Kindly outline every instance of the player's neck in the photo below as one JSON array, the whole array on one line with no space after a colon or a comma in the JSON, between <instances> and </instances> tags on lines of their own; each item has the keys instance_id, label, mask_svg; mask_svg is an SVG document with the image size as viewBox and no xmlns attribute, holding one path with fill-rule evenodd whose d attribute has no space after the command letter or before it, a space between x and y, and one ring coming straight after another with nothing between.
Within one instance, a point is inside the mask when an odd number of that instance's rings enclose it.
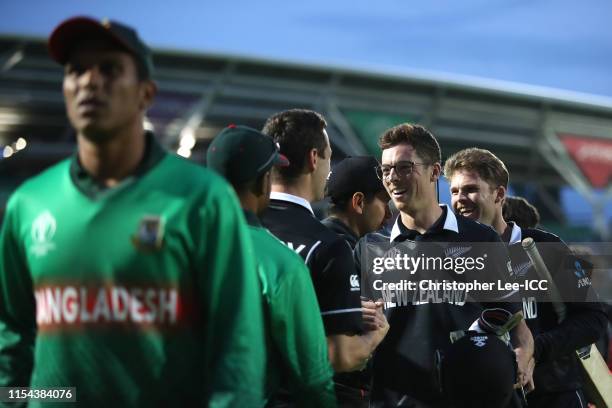
<instances>
[{"instance_id":1,"label":"player's neck","mask_svg":"<svg viewBox=\"0 0 612 408\"><path fill-rule=\"evenodd\" d=\"M309 179L303 176L302 176L294 183L289 184L285 183L280 183L276 181L272 183L271 191L274 192L289 194L300 197L306 200L311 204L314 200L314 195L312 191L312 187Z\"/></svg>"},{"instance_id":2,"label":"player's neck","mask_svg":"<svg viewBox=\"0 0 612 408\"><path fill-rule=\"evenodd\" d=\"M401 222L409 229L418 231L421 234L428 230L441 216L443 211L434 200L427 205L419 209L411 209L407 211L400 211Z\"/></svg>"},{"instance_id":3,"label":"player's neck","mask_svg":"<svg viewBox=\"0 0 612 408\"><path fill-rule=\"evenodd\" d=\"M143 127L140 121L138 125L117 133L107 140L101 142L92 140L82 135L77 135L79 160L84 169L95 179L103 185L107 187L112 187L120 182L134 172L143 158L146 145L146 140Z\"/></svg>"},{"instance_id":4,"label":"player's neck","mask_svg":"<svg viewBox=\"0 0 612 408\"><path fill-rule=\"evenodd\" d=\"M502 235L506 229L507 228L507 224L504 219L500 210L500 213L495 215L495 216L491 225L492 228L500 235Z\"/></svg>"},{"instance_id":5,"label":"player's neck","mask_svg":"<svg viewBox=\"0 0 612 408\"><path fill-rule=\"evenodd\" d=\"M330 216L337 219L340 221L352 231L355 236L359 237L361 236L359 227L357 221L353 219L349 216L347 214L341 213L334 213Z\"/></svg>"},{"instance_id":6,"label":"player's neck","mask_svg":"<svg viewBox=\"0 0 612 408\"><path fill-rule=\"evenodd\" d=\"M259 215L265 208L260 207L258 197L253 194L248 192L238 194L238 196L242 209L249 211L259 216Z\"/></svg>"}]
</instances>

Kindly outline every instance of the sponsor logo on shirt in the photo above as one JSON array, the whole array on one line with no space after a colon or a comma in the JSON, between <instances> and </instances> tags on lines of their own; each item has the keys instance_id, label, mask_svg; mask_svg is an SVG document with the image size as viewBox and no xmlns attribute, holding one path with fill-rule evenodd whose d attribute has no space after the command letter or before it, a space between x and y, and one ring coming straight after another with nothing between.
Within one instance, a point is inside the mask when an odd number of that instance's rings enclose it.
<instances>
[{"instance_id":1,"label":"sponsor logo on shirt","mask_svg":"<svg viewBox=\"0 0 612 408\"><path fill-rule=\"evenodd\" d=\"M354 274L352 275L350 275L350 281L351 291L359 291L360 289L360 284L359 280L358 275Z\"/></svg>"},{"instance_id":2,"label":"sponsor logo on shirt","mask_svg":"<svg viewBox=\"0 0 612 408\"><path fill-rule=\"evenodd\" d=\"M579 261L575 261L574 265L575 269L574 273L577 278L578 278L577 287L580 288L591 286L591 281L589 277L587 275Z\"/></svg>"},{"instance_id":3,"label":"sponsor logo on shirt","mask_svg":"<svg viewBox=\"0 0 612 408\"><path fill-rule=\"evenodd\" d=\"M474 336L470 337L470 339L474 344L474 345L478 347L482 347L486 345L487 337L488 336Z\"/></svg>"},{"instance_id":4,"label":"sponsor logo on shirt","mask_svg":"<svg viewBox=\"0 0 612 408\"><path fill-rule=\"evenodd\" d=\"M57 228L57 224L56 220L48 210L45 210L38 215L34 220L32 224L31 231L32 244L31 249L36 257L41 257L47 255L48 252L55 249L55 244L53 240Z\"/></svg>"}]
</instances>

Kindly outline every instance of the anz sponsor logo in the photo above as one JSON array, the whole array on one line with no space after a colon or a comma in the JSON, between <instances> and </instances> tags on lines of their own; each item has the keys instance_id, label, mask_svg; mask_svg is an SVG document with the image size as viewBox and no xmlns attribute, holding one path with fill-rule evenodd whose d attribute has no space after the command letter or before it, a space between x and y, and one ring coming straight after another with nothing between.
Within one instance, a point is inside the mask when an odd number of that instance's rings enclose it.
<instances>
[{"instance_id":1,"label":"anz sponsor logo","mask_svg":"<svg viewBox=\"0 0 612 408\"><path fill-rule=\"evenodd\" d=\"M349 281L351 289L351 291L360 291L360 284L358 275L354 274L352 275L350 275L350 279Z\"/></svg>"},{"instance_id":2,"label":"anz sponsor logo","mask_svg":"<svg viewBox=\"0 0 612 408\"><path fill-rule=\"evenodd\" d=\"M587 275L579 261L575 261L574 265L575 269L574 273L577 278L578 278L577 287L579 289L584 287L591 286L591 281L589 277Z\"/></svg>"}]
</instances>

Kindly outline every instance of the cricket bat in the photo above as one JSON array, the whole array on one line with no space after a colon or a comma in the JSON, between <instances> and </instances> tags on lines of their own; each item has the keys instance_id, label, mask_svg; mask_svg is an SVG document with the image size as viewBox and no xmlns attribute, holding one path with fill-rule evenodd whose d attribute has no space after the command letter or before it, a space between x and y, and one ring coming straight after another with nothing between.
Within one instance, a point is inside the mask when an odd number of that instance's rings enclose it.
<instances>
[{"instance_id":1,"label":"cricket bat","mask_svg":"<svg viewBox=\"0 0 612 408\"><path fill-rule=\"evenodd\" d=\"M598 350L593 344L575 352L584 370L586 381L584 391L592 401L596 404L597 408L612 408L612 376L606 364ZM525 238L522 242L522 247L526 252L533 264L537 274L542 279L547 280L549 289L548 293L559 322L563 321L566 315L566 306L562 301L558 290L547 267L544 262L532 238Z\"/></svg>"}]
</instances>

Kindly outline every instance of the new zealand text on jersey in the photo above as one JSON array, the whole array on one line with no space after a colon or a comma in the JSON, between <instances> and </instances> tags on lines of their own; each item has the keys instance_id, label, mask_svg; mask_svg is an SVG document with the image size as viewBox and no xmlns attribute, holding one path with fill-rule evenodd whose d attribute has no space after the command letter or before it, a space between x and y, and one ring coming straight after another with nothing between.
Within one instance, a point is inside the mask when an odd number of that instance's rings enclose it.
<instances>
[{"instance_id":1,"label":"new zealand text on jersey","mask_svg":"<svg viewBox=\"0 0 612 408\"><path fill-rule=\"evenodd\" d=\"M416 288L413 290L408 290L398 287L393 290L383 289L379 292L382 294L385 309L399 306L418 305L433 303L447 303L462 306L466 303L467 295L467 291L454 289L445 290Z\"/></svg>"},{"instance_id":2,"label":"new zealand text on jersey","mask_svg":"<svg viewBox=\"0 0 612 408\"><path fill-rule=\"evenodd\" d=\"M43 330L62 325L74 325L92 323L117 323L126 322L140 324L175 324L179 319L180 300L178 290L173 288L153 288L135 287L129 288L112 286L108 287L90 288L75 286L54 286L50 287L40 287L35 290L35 296L37 308L37 322L39 329Z\"/></svg>"}]
</instances>

